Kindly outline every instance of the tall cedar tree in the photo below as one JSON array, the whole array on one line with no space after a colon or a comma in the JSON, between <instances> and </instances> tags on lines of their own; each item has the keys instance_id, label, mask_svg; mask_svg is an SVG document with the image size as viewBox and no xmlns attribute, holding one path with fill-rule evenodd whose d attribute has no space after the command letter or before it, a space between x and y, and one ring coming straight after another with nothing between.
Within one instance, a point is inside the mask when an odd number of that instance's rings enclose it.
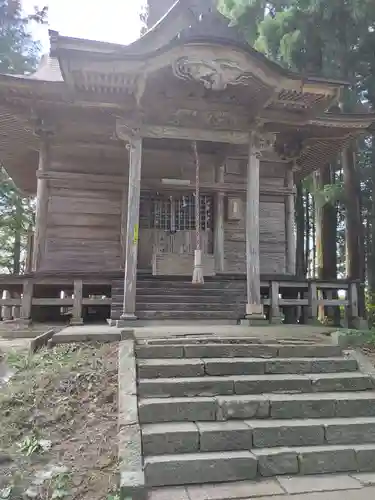
<instances>
[{"instance_id":1,"label":"tall cedar tree","mask_svg":"<svg viewBox=\"0 0 375 500\"><path fill-rule=\"evenodd\" d=\"M47 8L37 11L28 17L23 13L20 0L0 0L0 73L11 74L22 74L32 72L36 67L40 51L39 44L33 40L31 32L33 23L42 23L46 20ZM24 197L7 174L5 165L0 164L0 272L18 273L23 271L25 258L25 248L27 244L27 230L32 223L33 213L33 201Z\"/></svg>"},{"instance_id":2,"label":"tall cedar tree","mask_svg":"<svg viewBox=\"0 0 375 500\"><path fill-rule=\"evenodd\" d=\"M342 111L355 111L359 102L366 96L375 100L375 58L374 54L375 4L372 0L282 0L269 1L263 0L219 0L219 5L222 11L243 29L251 43L270 58L304 75L312 74L342 79L351 82L351 93L345 93L341 105ZM361 181L356 162L356 146L353 142L340 158L343 169L346 214L347 244L347 273L349 278L364 280L363 235L360 204L361 195L360 191ZM323 226L317 233L324 235L319 243L322 258L319 264L321 277L331 278L336 275L335 238L336 228L329 230L324 228L333 228L335 215L328 203L319 213L319 224ZM335 177L332 171L336 166L326 166L322 170L318 187L324 190L326 182ZM372 259L375 259L375 215L373 212L372 239ZM375 278L372 286L375 292Z\"/></svg>"}]
</instances>

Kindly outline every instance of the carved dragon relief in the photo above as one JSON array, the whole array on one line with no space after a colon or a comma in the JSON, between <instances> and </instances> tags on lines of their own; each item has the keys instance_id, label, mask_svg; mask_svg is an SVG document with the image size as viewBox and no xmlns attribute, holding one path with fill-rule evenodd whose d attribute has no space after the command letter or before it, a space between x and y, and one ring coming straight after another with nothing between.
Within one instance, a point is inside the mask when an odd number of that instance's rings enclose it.
<instances>
[{"instance_id":1,"label":"carved dragon relief","mask_svg":"<svg viewBox=\"0 0 375 500\"><path fill-rule=\"evenodd\" d=\"M230 85L245 85L251 80L251 75L248 73L236 63L232 61L224 59L214 59L209 61L195 60L185 56L177 59L173 65L173 73L179 78L185 80L193 80L203 83L205 88L218 91L225 90Z\"/></svg>"}]
</instances>

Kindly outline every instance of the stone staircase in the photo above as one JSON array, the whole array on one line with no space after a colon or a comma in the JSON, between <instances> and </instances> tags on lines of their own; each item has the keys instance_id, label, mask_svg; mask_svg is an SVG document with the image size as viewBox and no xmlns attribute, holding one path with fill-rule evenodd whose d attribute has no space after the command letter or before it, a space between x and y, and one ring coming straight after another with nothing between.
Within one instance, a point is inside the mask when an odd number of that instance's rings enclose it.
<instances>
[{"instance_id":1,"label":"stone staircase","mask_svg":"<svg viewBox=\"0 0 375 500\"><path fill-rule=\"evenodd\" d=\"M244 318L245 304L246 284L245 280L236 280L218 278L206 279L204 285L194 285L185 277L174 277L168 278L162 277L140 276L137 281L136 313L138 318L142 320L197 320L232 320L235 324L239 318ZM123 280L115 280L112 286L112 304L111 319L119 319L122 310L123 296Z\"/></svg>"},{"instance_id":2,"label":"stone staircase","mask_svg":"<svg viewBox=\"0 0 375 500\"><path fill-rule=\"evenodd\" d=\"M337 346L316 344L306 341L282 341L272 344L263 344L258 340L247 338L211 337L139 340L136 347L138 378L139 417L142 430L142 441L146 482L149 488L172 487L161 498L175 498L174 486L254 480L281 475L305 475L359 471L375 471L375 395L373 378L360 371L356 360Z\"/></svg>"}]
</instances>

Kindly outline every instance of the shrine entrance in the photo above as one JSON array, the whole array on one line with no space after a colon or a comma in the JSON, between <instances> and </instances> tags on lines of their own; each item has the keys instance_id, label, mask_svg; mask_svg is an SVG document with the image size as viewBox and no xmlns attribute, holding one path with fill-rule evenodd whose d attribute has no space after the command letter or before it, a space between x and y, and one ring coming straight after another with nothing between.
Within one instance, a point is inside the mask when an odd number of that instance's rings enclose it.
<instances>
[{"instance_id":1,"label":"shrine entrance","mask_svg":"<svg viewBox=\"0 0 375 500\"><path fill-rule=\"evenodd\" d=\"M156 257L163 257L164 262L170 259L170 265L176 264L175 256L193 256L196 245L195 212L195 195L191 193L158 193L142 192L141 196L140 211L140 232L138 262L138 268L146 270L153 269L154 274L158 274L153 267ZM213 196L202 194L200 198L201 245L204 255L213 255ZM187 267L189 258L181 268L175 267L176 272L171 272L168 274L192 274L192 267Z\"/></svg>"}]
</instances>

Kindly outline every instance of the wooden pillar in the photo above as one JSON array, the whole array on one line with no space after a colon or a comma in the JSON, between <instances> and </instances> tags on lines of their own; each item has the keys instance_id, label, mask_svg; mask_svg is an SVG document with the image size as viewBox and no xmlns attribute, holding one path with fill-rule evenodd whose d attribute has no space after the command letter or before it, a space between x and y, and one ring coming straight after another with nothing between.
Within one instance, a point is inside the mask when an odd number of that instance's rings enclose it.
<instances>
[{"instance_id":1,"label":"wooden pillar","mask_svg":"<svg viewBox=\"0 0 375 500\"><path fill-rule=\"evenodd\" d=\"M286 270L287 274L294 275L296 274L296 256L295 225L295 196L294 192L288 195L285 201L286 223ZM294 178L292 170L288 170L286 174L286 186L290 189L294 189Z\"/></svg>"},{"instance_id":2,"label":"wooden pillar","mask_svg":"<svg viewBox=\"0 0 375 500\"><path fill-rule=\"evenodd\" d=\"M83 295L83 280L74 280L74 285L73 308L73 314L71 320L71 325L82 325L83 323L82 305Z\"/></svg>"},{"instance_id":3,"label":"wooden pillar","mask_svg":"<svg viewBox=\"0 0 375 500\"><path fill-rule=\"evenodd\" d=\"M25 280L23 284L22 304L21 307L21 320L26 323L29 323L31 320L32 305L33 291L33 282L30 280Z\"/></svg>"},{"instance_id":4,"label":"wooden pillar","mask_svg":"<svg viewBox=\"0 0 375 500\"><path fill-rule=\"evenodd\" d=\"M12 307L12 316L14 320L16 320L20 318L21 310L21 306L19 305L15 305L13 306ZM16 299L20 299L20 295L18 292L14 292L12 298Z\"/></svg>"},{"instance_id":5,"label":"wooden pillar","mask_svg":"<svg viewBox=\"0 0 375 500\"><path fill-rule=\"evenodd\" d=\"M255 141L258 140L252 134L249 150L249 154L247 174L247 195L246 218L246 258L247 280L247 292L246 319L264 319L263 310L263 306L261 302L260 277L260 259L259 236L260 230L259 219L260 213L259 208L260 186L260 154Z\"/></svg>"},{"instance_id":6,"label":"wooden pillar","mask_svg":"<svg viewBox=\"0 0 375 500\"><path fill-rule=\"evenodd\" d=\"M308 287L308 310L307 319L308 323L313 324L318 322L317 316L318 314L318 303L317 284L313 282L309 282Z\"/></svg>"},{"instance_id":7,"label":"wooden pillar","mask_svg":"<svg viewBox=\"0 0 375 500\"><path fill-rule=\"evenodd\" d=\"M12 307L8 305L4 305L2 308L1 316L3 321L8 321L12 319ZM3 301L4 300L10 300L11 298L11 294L8 290L4 290L2 294Z\"/></svg>"},{"instance_id":8,"label":"wooden pillar","mask_svg":"<svg viewBox=\"0 0 375 500\"><path fill-rule=\"evenodd\" d=\"M122 197L121 210L121 265L122 269L125 269L126 249L126 238L127 222L128 200L128 187L126 184L123 189Z\"/></svg>"},{"instance_id":9,"label":"wooden pillar","mask_svg":"<svg viewBox=\"0 0 375 500\"><path fill-rule=\"evenodd\" d=\"M368 322L364 318L360 317L359 304L359 288L360 284L357 282L353 282L349 284L348 298L349 300L349 307L348 305L349 315L348 322L350 327L360 329L364 329L364 330L368 329Z\"/></svg>"},{"instance_id":10,"label":"wooden pillar","mask_svg":"<svg viewBox=\"0 0 375 500\"><path fill-rule=\"evenodd\" d=\"M123 312L121 316L122 321L136 319L135 311L136 307L136 282L138 254L139 226L140 192L141 175L142 153L142 139L139 137L131 137L129 147L130 154L129 163L129 180L128 199L127 222L125 261L124 293Z\"/></svg>"},{"instance_id":11,"label":"wooden pillar","mask_svg":"<svg viewBox=\"0 0 375 500\"><path fill-rule=\"evenodd\" d=\"M274 324L278 324L282 323L282 315L280 310L279 301L280 287L279 282L273 281L270 284L270 313L269 317L270 323Z\"/></svg>"},{"instance_id":12,"label":"wooden pillar","mask_svg":"<svg viewBox=\"0 0 375 500\"><path fill-rule=\"evenodd\" d=\"M215 265L216 272L222 273L225 269L225 252L224 247L225 237L224 226L225 192L217 192L215 198L215 215L214 220L215 228L214 243ZM225 165L220 165L217 169L216 182L223 184L224 182Z\"/></svg>"},{"instance_id":13,"label":"wooden pillar","mask_svg":"<svg viewBox=\"0 0 375 500\"><path fill-rule=\"evenodd\" d=\"M27 235L27 251L26 260L25 273L28 274L32 272L33 268L34 239L34 232L32 227L31 224L28 228Z\"/></svg>"},{"instance_id":14,"label":"wooden pillar","mask_svg":"<svg viewBox=\"0 0 375 500\"><path fill-rule=\"evenodd\" d=\"M43 177L43 173L50 169L50 151L51 147L50 140L50 134L41 132L40 139L39 164L37 174L37 193L36 208L35 231L34 243L33 262L33 271L38 271L43 261L45 250L49 197L49 191L48 180Z\"/></svg>"}]
</instances>

